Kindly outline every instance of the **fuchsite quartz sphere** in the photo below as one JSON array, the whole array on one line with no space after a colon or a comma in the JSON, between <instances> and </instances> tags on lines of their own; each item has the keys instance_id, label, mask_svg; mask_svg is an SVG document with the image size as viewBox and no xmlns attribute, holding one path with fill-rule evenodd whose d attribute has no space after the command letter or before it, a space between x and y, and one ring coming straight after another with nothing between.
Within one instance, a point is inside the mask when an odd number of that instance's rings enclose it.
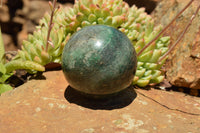
<instances>
[{"instance_id":1,"label":"fuchsite quartz sphere","mask_svg":"<svg viewBox=\"0 0 200 133\"><path fill-rule=\"evenodd\" d=\"M94 26L88 26L78 31L70 38L63 51L62 58L62 68L65 76L70 86L76 90L86 93L86 94L103 95L115 93L125 89L130 86L133 80L134 75L136 71L137 61L136 53L134 48L127 36L120 31L114 28L108 26L102 25L96 25Z\"/></svg>"}]
</instances>

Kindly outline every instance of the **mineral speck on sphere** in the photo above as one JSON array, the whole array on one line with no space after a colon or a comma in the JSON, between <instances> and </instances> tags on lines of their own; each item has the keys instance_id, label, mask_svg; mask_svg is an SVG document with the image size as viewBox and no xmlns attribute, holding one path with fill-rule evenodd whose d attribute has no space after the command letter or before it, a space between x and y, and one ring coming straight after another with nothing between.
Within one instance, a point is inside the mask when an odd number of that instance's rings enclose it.
<instances>
[{"instance_id":1,"label":"mineral speck on sphere","mask_svg":"<svg viewBox=\"0 0 200 133\"><path fill-rule=\"evenodd\" d=\"M135 73L137 64L137 60L136 53L132 44L126 35L120 31L114 28L108 26L102 25L96 25L94 26L89 26L84 28L73 34L73 35L65 46L62 57L62 68L65 76L70 86L79 91L89 94L99 95L103 95L115 93L125 89L131 84Z\"/></svg>"}]
</instances>

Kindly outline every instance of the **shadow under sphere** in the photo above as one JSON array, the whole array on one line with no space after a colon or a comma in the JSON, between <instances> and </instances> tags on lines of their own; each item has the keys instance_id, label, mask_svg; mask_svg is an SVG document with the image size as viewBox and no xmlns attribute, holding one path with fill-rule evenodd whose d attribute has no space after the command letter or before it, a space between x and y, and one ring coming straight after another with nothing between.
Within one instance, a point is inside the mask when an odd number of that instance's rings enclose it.
<instances>
[{"instance_id":1,"label":"shadow under sphere","mask_svg":"<svg viewBox=\"0 0 200 133\"><path fill-rule=\"evenodd\" d=\"M93 95L82 94L84 93L79 92L71 87L72 86L69 86L66 88L64 96L68 102L76 104L81 106L87 108L98 110L109 110L122 108L127 106L132 103L137 96L136 92L134 91L134 87L131 85L126 89L122 91L112 95L108 95L104 97L99 98L95 98L91 96Z\"/></svg>"}]
</instances>

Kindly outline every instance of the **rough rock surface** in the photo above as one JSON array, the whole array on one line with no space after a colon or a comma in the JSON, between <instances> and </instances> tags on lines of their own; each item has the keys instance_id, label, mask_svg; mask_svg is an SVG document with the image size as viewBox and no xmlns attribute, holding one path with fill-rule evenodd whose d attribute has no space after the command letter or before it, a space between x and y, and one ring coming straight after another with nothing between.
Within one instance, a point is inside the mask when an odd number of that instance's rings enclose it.
<instances>
[{"instance_id":1,"label":"rough rock surface","mask_svg":"<svg viewBox=\"0 0 200 133\"><path fill-rule=\"evenodd\" d=\"M167 78L171 84L177 86L181 87L185 87L195 89L200 89L200 15L197 15L191 26L188 31L185 35L181 42L179 42L179 43L170 55L169 59L166 64L167 73L166 74ZM157 7L152 16L156 19L157 23L160 23L164 25L167 25L174 17L189 1L190 0L163 0ZM192 6L187 9L176 21L169 29L166 33L171 36L172 43L174 43L178 36L182 31L187 24L190 19L191 15L195 12L196 9L199 4L199 0L196 0L192 5Z\"/></svg>"},{"instance_id":2,"label":"rough rock surface","mask_svg":"<svg viewBox=\"0 0 200 133\"><path fill-rule=\"evenodd\" d=\"M68 84L63 75L62 71L52 71L50 72L45 72L43 76L37 77L41 79L33 79L12 91L4 93L0 98L0 132L5 133L18 133L25 132L44 133L48 132L57 133L101 133L99 132L108 133L150 133L154 132L165 133L189 132L196 133L200 132L200 99L196 97L188 96L181 93L173 92L167 92L153 89L148 91L139 89L135 90L131 87L127 90L119 95L106 100L92 100L83 97L68 86Z\"/></svg>"}]
</instances>

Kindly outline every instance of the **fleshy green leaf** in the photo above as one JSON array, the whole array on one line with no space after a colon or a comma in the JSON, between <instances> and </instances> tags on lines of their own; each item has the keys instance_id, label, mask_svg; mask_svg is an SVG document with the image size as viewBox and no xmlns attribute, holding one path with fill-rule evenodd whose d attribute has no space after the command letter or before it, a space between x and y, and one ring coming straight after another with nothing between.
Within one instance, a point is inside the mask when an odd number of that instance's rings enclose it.
<instances>
[{"instance_id":1,"label":"fleshy green leaf","mask_svg":"<svg viewBox=\"0 0 200 133\"><path fill-rule=\"evenodd\" d=\"M148 61L152 56L153 55L153 51L148 51L150 52L147 52L139 56L138 59L139 61L144 62Z\"/></svg>"},{"instance_id":2,"label":"fleshy green leaf","mask_svg":"<svg viewBox=\"0 0 200 133\"><path fill-rule=\"evenodd\" d=\"M164 76L159 76L151 80L152 83L159 83L163 81L164 80Z\"/></svg>"},{"instance_id":3,"label":"fleshy green leaf","mask_svg":"<svg viewBox=\"0 0 200 133\"><path fill-rule=\"evenodd\" d=\"M0 84L0 95L5 92L8 91L12 90L12 87L10 85L4 84Z\"/></svg>"},{"instance_id":4,"label":"fleshy green leaf","mask_svg":"<svg viewBox=\"0 0 200 133\"><path fill-rule=\"evenodd\" d=\"M3 74L1 76L1 72L0 75L0 83L5 83L6 80L13 75L13 73Z\"/></svg>"},{"instance_id":5,"label":"fleshy green leaf","mask_svg":"<svg viewBox=\"0 0 200 133\"><path fill-rule=\"evenodd\" d=\"M148 85L149 84L149 80L147 79L140 79L137 81L137 85L140 87L144 87Z\"/></svg>"},{"instance_id":6,"label":"fleshy green leaf","mask_svg":"<svg viewBox=\"0 0 200 133\"><path fill-rule=\"evenodd\" d=\"M157 64L155 63L145 63L144 67L148 69L153 70L157 68Z\"/></svg>"},{"instance_id":7,"label":"fleshy green leaf","mask_svg":"<svg viewBox=\"0 0 200 133\"><path fill-rule=\"evenodd\" d=\"M0 29L0 62L2 62L2 59L5 53L4 45L2 37L1 28Z\"/></svg>"},{"instance_id":8,"label":"fleshy green leaf","mask_svg":"<svg viewBox=\"0 0 200 133\"><path fill-rule=\"evenodd\" d=\"M144 74L146 70L144 68L141 70L137 70L135 75L138 77L142 77Z\"/></svg>"},{"instance_id":9,"label":"fleshy green leaf","mask_svg":"<svg viewBox=\"0 0 200 133\"><path fill-rule=\"evenodd\" d=\"M5 74L6 73L6 69L2 63L0 61L0 73Z\"/></svg>"},{"instance_id":10,"label":"fleshy green leaf","mask_svg":"<svg viewBox=\"0 0 200 133\"><path fill-rule=\"evenodd\" d=\"M25 69L32 70L41 71L45 71L45 68L41 65L35 62L31 61L23 61L16 60L12 61L6 64L5 65L7 73L9 73L17 69Z\"/></svg>"},{"instance_id":11,"label":"fleshy green leaf","mask_svg":"<svg viewBox=\"0 0 200 133\"><path fill-rule=\"evenodd\" d=\"M139 79L139 77L138 76L134 76L133 83L134 84L136 84Z\"/></svg>"}]
</instances>

